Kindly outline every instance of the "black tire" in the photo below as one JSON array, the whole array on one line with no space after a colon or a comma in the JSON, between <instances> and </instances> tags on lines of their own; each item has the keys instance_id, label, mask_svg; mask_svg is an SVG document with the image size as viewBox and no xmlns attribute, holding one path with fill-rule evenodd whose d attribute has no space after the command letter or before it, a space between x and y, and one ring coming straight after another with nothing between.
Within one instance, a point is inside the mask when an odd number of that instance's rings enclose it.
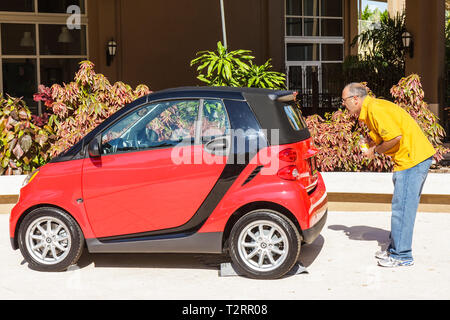
<instances>
[{"instance_id":1,"label":"black tire","mask_svg":"<svg viewBox=\"0 0 450 320\"><path fill-rule=\"evenodd\" d=\"M78 224L69 214L62 210L51 207L42 207L34 210L26 215L19 228L19 247L22 254L31 269L39 271L63 271L77 262L81 255L84 247L84 236Z\"/></svg>"},{"instance_id":2,"label":"black tire","mask_svg":"<svg viewBox=\"0 0 450 320\"><path fill-rule=\"evenodd\" d=\"M233 227L230 236L229 246L231 258L235 267L239 273L245 276L256 279L276 279L281 277L291 270L297 261L300 253L301 243L301 237L294 223L282 214L271 210L256 210L246 214L237 221ZM260 231L262 227L262 237Z\"/></svg>"}]
</instances>

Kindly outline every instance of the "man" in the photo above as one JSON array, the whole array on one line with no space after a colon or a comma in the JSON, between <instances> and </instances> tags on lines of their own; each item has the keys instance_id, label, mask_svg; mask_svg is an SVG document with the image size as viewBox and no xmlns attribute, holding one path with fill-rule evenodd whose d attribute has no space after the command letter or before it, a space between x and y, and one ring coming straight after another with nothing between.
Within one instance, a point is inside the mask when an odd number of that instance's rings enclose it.
<instances>
[{"instance_id":1,"label":"man","mask_svg":"<svg viewBox=\"0 0 450 320\"><path fill-rule=\"evenodd\" d=\"M366 153L367 157L373 159L376 153L383 153L392 157L394 164L394 171L393 175L394 191L392 202L392 210L390 243L386 251L377 252L378 264L384 267L410 266L414 264L412 253L412 242L414 223L422 189L430 167L435 150L415 120L404 110L395 104L388 101L368 96L366 88L359 83L349 83L342 92L342 104L350 113L358 116L359 120L365 123L370 131L369 135L373 141L369 145L369 149Z\"/></svg>"}]
</instances>

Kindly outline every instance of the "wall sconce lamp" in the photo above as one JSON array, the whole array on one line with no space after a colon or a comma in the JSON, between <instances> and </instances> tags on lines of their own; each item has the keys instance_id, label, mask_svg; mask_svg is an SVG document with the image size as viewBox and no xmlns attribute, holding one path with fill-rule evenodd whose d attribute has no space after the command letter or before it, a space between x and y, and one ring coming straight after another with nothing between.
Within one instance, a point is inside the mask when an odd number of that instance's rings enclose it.
<instances>
[{"instance_id":1,"label":"wall sconce lamp","mask_svg":"<svg viewBox=\"0 0 450 320\"><path fill-rule=\"evenodd\" d=\"M61 32L58 37L58 42L61 43L71 43L73 39L67 27L65 25L63 28L62 26Z\"/></svg>"},{"instance_id":2,"label":"wall sconce lamp","mask_svg":"<svg viewBox=\"0 0 450 320\"><path fill-rule=\"evenodd\" d=\"M24 32L24 36L22 38L20 42L20 46L23 47L34 47L35 45L35 43L31 35L31 32Z\"/></svg>"},{"instance_id":3,"label":"wall sconce lamp","mask_svg":"<svg viewBox=\"0 0 450 320\"><path fill-rule=\"evenodd\" d=\"M403 47L404 49L409 51L409 55L411 59L413 57L414 49L414 45L413 36L407 31L406 31L402 33L402 41Z\"/></svg>"},{"instance_id":4,"label":"wall sconce lamp","mask_svg":"<svg viewBox=\"0 0 450 320\"><path fill-rule=\"evenodd\" d=\"M115 57L117 49L117 45L116 41L113 40L115 39L112 39L108 41L106 48L106 54L107 62L107 66L110 66L114 57Z\"/></svg>"}]
</instances>

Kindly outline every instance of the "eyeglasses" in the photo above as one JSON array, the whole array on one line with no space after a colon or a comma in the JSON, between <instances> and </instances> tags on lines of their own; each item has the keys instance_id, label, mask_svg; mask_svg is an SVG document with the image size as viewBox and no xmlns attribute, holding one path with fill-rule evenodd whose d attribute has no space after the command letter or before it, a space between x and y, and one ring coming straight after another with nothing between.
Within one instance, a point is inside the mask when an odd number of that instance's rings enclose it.
<instances>
[{"instance_id":1,"label":"eyeglasses","mask_svg":"<svg viewBox=\"0 0 450 320\"><path fill-rule=\"evenodd\" d=\"M342 98L341 101L343 105L345 103L347 99L355 97L355 95L351 96L350 96L346 98Z\"/></svg>"}]
</instances>

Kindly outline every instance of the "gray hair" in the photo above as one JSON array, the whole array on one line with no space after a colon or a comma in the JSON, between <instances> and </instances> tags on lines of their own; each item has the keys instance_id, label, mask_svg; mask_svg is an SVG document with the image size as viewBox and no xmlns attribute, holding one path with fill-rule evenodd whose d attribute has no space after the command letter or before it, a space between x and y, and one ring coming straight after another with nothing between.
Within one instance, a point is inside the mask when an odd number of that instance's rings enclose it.
<instances>
[{"instance_id":1,"label":"gray hair","mask_svg":"<svg viewBox=\"0 0 450 320\"><path fill-rule=\"evenodd\" d=\"M361 83L353 82L348 84L347 84L344 89L344 90L347 88L350 95L353 96L357 96L361 98L363 98L367 96L368 94L366 87L364 87Z\"/></svg>"}]
</instances>

